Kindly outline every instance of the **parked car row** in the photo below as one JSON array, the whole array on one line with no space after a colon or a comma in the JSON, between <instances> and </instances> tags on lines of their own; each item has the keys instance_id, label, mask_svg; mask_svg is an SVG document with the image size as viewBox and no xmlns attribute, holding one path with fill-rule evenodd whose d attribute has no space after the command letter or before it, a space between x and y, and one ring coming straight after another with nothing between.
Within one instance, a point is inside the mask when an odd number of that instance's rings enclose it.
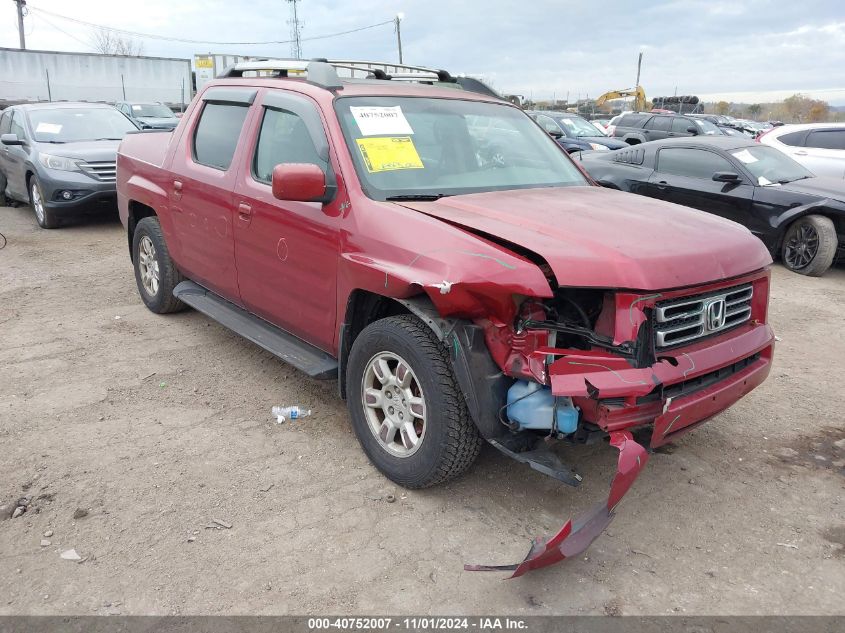
<instances>
[{"instance_id":1,"label":"parked car row","mask_svg":"<svg viewBox=\"0 0 845 633\"><path fill-rule=\"evenodd\" d=\"M32 206L39 226L50 229L59 226L69 217L116 208L115 171L117 148L126 133L143 129L174 129L179 121L168 107L159 103L118 102L115 106L97 103L54 102L11 106L0 113L0 197Z\"/></svg>"},{"instance_id":2,"label":"parked car row","mask_svg":"<svg viewBox=\"0 0 845 633\"><path fill-rule=\"evenodd\" d=\"M581 157L582 166L603 186L660 199L709 212L742 224L763 241L774 257L780 255L785 266L795 272L812 276L822 275L839 256L845 255L845 187L842 180L819 177L777 149L747 139L712 136L708 137L666 139L644 143L615 152L593 153Z\"/></svg>"}]
</instances>

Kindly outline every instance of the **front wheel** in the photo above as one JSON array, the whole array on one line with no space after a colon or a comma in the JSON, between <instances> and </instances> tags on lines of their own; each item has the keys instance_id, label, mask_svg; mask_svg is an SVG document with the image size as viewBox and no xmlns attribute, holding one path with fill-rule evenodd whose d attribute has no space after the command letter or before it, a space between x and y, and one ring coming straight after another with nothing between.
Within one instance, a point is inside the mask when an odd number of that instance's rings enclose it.
<instances>
[{"instance_id":1,"label":"front wheel","mask_svg":"<svg viewBox=\"0 0 845 633\"><path fill-rule=\"evenodd\" d=\"M173 288L184 279L170 256L157 217L146 217L139 221L134 232L132 250L136 281L140 295L146 306L154 313L161 314L179 311L185 308L185 304L173 296Z\"/></svg>"},{"instance_id":2,"label":"front wheel","mask_svg":"<svg viewBox=\"0 0 845 633\"><path fill-rule=\"evenodd\" d=\"M442 483L463 473L477 459L482 441L469 415L460 389L453 374L447 350L430 329L414 316L402 315L382 319L367 326L355 339L347 365L348 405L354 431L365 452L376 467L391 480L407 488L424 488Z\"/></svg>"},{"instance_id":3,"label":"front wheel","mask_svg":"<svg viewBox=\"0 0 845 633\"><path fill-rule=\"evenodd\" d=\"M53 229L58 227L60 223L54 212L46 207L41 188L36 176L32 176L29 182L29 189L31 205L35 213L37 222L40 227L46 229Z\"/></svg>"},{"instance_id":4,"label":"front wheel","mask_svg":"<svg viewBox=\"0 0 845 633\"><path fill-rule=\"evenodd\" d=\"M818 215L808 215L798 219L788 228L784 238L782 249L782 259L785 266L794 272L810 276L822 276L832 264L836 255L838 239L834 224L829 217Z\"/></svg>"}]
</instances>

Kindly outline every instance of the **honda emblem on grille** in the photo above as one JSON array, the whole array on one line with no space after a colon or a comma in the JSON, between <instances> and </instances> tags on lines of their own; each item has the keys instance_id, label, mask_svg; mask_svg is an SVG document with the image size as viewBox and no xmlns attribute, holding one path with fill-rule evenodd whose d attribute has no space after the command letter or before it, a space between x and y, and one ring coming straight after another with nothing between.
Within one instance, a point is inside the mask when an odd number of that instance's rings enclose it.
<instances>
[{"instance_id":1,"label":"honda emblem on grille","mask_svg":"<svg viewBox=\"0 0 845 633\"><path fill-rule=\"evenodd\" d=\"M705 319L707 330L712 331L720 330L725 326L726 316L726 302L724 297L717 297L708 301L705 306Z\"/></svg>"}]
</instances>

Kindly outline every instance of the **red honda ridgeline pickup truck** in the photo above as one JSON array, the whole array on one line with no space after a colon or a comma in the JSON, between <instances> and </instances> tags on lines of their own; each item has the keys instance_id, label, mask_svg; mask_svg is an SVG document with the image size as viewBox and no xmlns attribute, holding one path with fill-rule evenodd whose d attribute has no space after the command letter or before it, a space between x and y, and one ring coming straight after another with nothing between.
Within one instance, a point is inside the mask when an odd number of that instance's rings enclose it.
<instances>
[{"instance_id":1,"label":"red honda ridgeline pickup truck","mask_svg":"<svg viewBox=\"0 0 845 633\"><path fill-rule=\"evenodd\" d=\"M116 171L119 206L142 301L156 314L193 307L316 378L336 378L362 448L380 471L402 487L419 488L445 482L466 470L478 456L482 441L546 474L576 486L581 480L550 448L554 440L580 444L608 437L620 455L608 500L548 539L537 539L522 564L497 567L470 564L467 569L508 569L516 576L582 552L610 521L615 507L648 459L645 442L653 448L672 440L733 404L765 379L771 368L774 336L767 322L771 258L761 242L742 226L696 210L597 187L520 108L488 96L445 87L378 78L342 79L330 63L280 61L238 66L200 92L174 131L130 133L121 144ZM259 68L276 76L246 77Z\"/></svg>"}]
</instances>

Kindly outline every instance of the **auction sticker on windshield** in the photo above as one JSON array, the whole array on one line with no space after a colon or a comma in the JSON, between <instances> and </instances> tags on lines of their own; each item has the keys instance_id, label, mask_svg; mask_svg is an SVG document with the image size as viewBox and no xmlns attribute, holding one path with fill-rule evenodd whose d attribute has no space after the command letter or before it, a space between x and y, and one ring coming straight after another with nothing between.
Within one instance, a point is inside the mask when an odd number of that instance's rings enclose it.
<instances>
[{"instance_id":1,"label":"auction sticker on windshield","mask_svg":"<svg viewBox=\"0 0 845 633\"><path fill-rule=\"evenodd\" d=\"M394 134L408 135L413 134L413 130L404 115L400 106L351 106L350 111L358 126L362 135L367 136Z\"/></svg>"},{"instance_id":2,"label":"auction sticker on windshield","mask_svg":"<svg viewBox=\"0 0 845 633\"><path fill-rule=\"evenodd\" d=\"M752 155L750 151L746 150L743 150L738 152L734 152L732 155L737 159L746 164L750 164L754 163L758 161L758 159Z\"/></svg>"},{"instance_id":3,"label":"auction sticker on windshield","mask_svg":"<svg viewBox=\"0 0 845 633\"><path fill-rule=\"evenodd\" d=\"M422 169L424 166L413 142L409 136L397 137L360 138L356 142L369 172L374 173L386 171L412 169Z\"/></svg>"},{"instance_id":4,"label":"auction sticker on windshield","mask_svg":"<svg viewBox=\"0 0 845 633\"><path fill-rule=\"evenodd\" d=\"M61 131L63 126L61 124L57 124L45 122L39 122L37 126L35 131L36 133L55 134L59 134Z\"/></svg>"}]
</instances>

